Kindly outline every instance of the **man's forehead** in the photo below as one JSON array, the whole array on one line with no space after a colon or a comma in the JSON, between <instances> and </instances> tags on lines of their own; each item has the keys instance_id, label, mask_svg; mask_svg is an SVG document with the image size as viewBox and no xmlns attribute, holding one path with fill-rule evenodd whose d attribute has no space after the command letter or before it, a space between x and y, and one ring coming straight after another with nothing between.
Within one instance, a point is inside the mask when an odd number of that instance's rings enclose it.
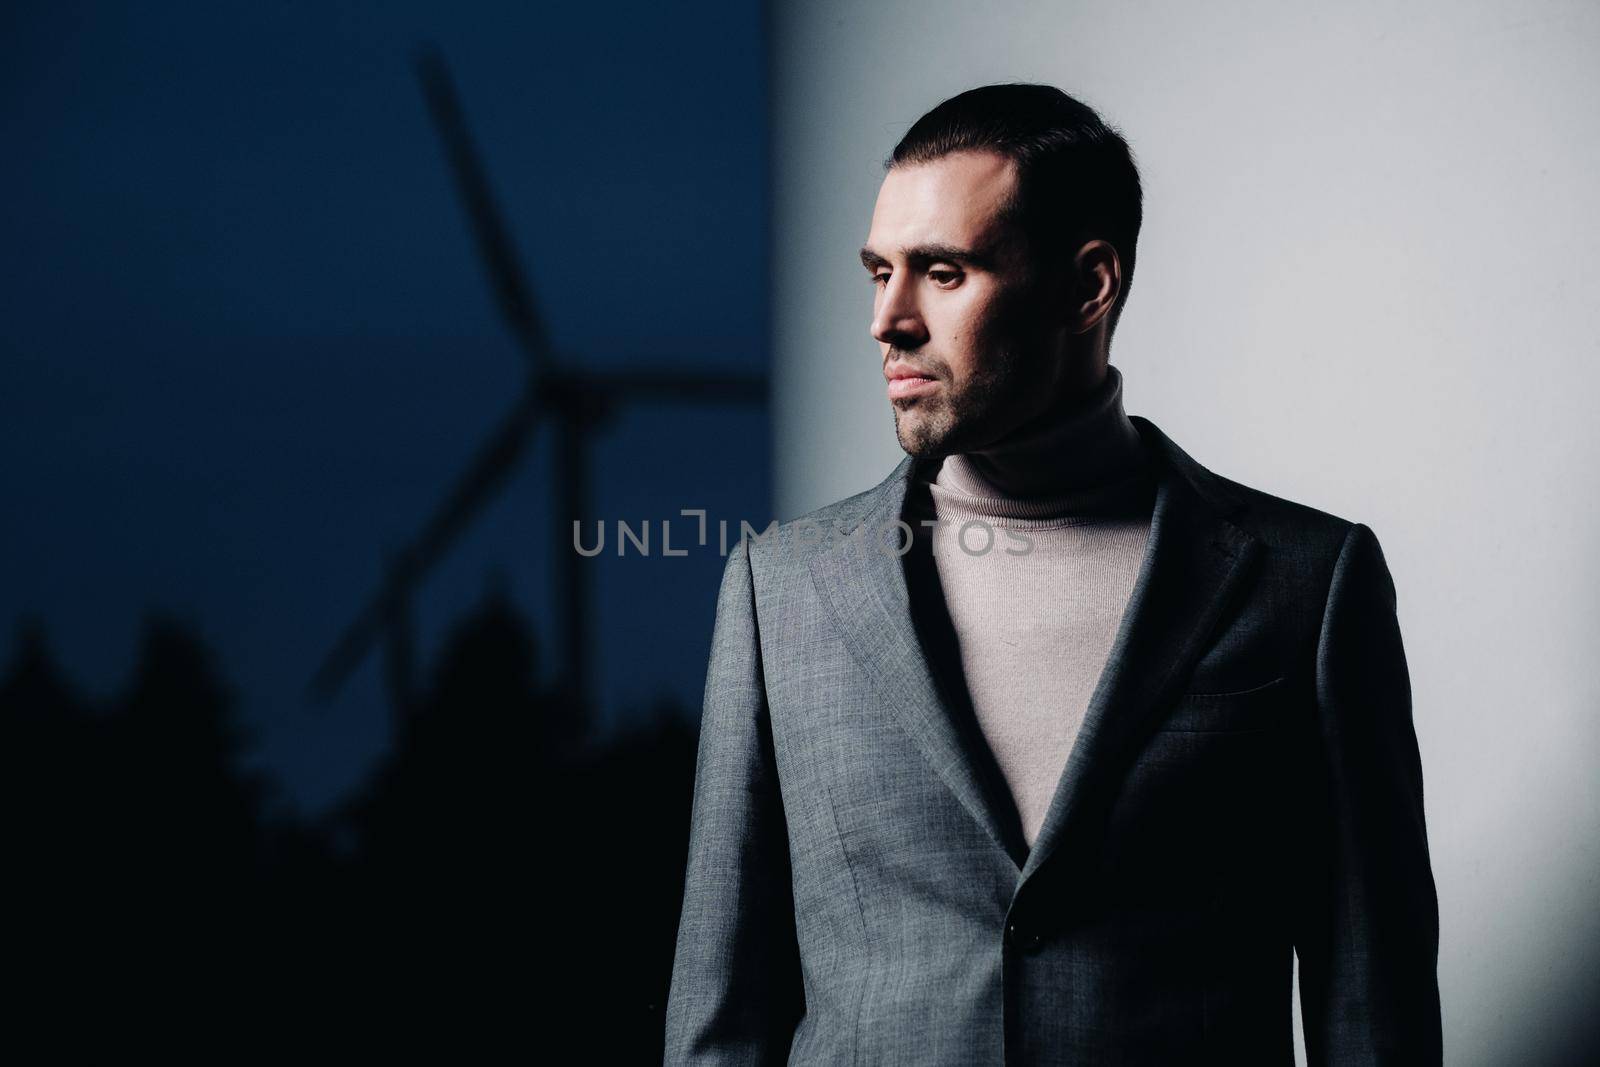
<instances>
[{"instance_id":1,"label":"man's forehead","mask_svg":"<svg viewBox=\"0 0 1600 1067\"><path fill-rule=\"evenodd\" d=\"M1002 213L1016 189L1016 168L1013 160L992 152L960 151L926 163L900 164L889 171L880 188L868 237L868 246L885 257L911 246L942 243L974 247L994 243L1001 238Z\"/></svg>"}]
</instances>

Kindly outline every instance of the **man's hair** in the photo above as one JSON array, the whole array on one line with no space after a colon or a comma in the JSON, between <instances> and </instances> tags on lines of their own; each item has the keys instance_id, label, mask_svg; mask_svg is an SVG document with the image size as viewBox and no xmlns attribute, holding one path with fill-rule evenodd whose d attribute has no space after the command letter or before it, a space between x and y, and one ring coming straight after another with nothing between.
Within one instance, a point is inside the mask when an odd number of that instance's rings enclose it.
<instances>
[{"instance_id":1,"label":"man's hair","mask_svg":"<svg viewBox=\"0 0 1600 1067\"><path fill-rule=\"evenodd\" d=\"M931 162L957 151L994 151L1016 162L1019 182L1016 195L1005 211L1027 238L1030 261L1038 268L1054 257L1070 258L1088 239L1103 238L1116 249L1121 265L1121 289L1110 316L1108 335L1114 331L1131 286L1142 214L1142 189L1129 144L1089 106L1051 85L1014 83L977 87L948 99L920 118L898 143L884 167Z\"/></svg>"}]
</instances>

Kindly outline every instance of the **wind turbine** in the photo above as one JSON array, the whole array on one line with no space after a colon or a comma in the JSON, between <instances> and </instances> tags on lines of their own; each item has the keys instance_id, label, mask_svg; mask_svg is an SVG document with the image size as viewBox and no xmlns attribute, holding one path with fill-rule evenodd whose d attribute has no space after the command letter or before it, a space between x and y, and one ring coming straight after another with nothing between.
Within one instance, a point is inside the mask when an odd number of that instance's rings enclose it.
<instances>
[{"instance_id":1,"label":"wind turbine","mask_svg":"<svg viewBox=\"0 0 1600 1067\"><path fill-rule=\"evenodd\" d=\"M612 371L589 371L556 359L545 326L494 199L445 63L437 51L425 48L416 58L416 70L431 117L439 134L502 317L526 358L527 376L521 393L413 540L390 557L382 583L320 662L309 686L312 697L326 700L339 688L380 639L386 639L388 683L398 716L405 716L414 705L410 603L418 586L485 506L499 493L526 452L540 420L548 417L554 424L556 478L551 551L557 597L561 683L580 710L587 710L589 589L586 559L563 550L574 521L582 518L588 506L588 443L599 422L621 402L767 402L766 377L711 371L663 370L658 366Z\"/></svg>"}]
</instances>

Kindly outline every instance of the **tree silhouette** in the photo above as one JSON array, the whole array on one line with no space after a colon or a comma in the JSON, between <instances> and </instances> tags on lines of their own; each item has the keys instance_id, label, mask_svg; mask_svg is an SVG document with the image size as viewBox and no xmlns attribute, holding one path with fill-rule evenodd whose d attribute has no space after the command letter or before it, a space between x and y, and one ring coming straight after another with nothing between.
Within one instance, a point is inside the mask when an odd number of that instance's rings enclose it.
<instances>
[{"instance_id":1,"label":"tree silhouette","mask_svg":"<svg viewBox=\"0 0 1600 1067\"><path fill-rule=\"evenodd\" d=\"M696 741L683 713L666 703L655 707L651 725L601 743L585 735L583 712L560 692L540 686L536 635L502 593L493 592L450 633L390 753L358 796L323 820L266 819L267 783L241 768L250 740L236 720L236 704L203 641L185 624L159 615L147 618L130 680L109 701L89 702L64 680L37 621L21 624L0 690L0 767L4 783L4 860L15 898L12 970L35 975L41 999L53 989L93 990L99 1011L120 1010L191 1031L199 1017L237 1033L291 1033L314 1026L366 1051L414 1052L420 1039L544 1054L569 1046L586 1059L660 1063L665 998L680 905Z\"/></svg>"}]
</instances>

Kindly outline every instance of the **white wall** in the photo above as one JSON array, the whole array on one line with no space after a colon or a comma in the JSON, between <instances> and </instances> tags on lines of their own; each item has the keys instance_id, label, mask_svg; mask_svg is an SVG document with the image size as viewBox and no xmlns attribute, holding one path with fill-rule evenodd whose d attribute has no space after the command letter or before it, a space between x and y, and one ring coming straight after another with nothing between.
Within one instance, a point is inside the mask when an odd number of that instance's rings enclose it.
<instances>
[{"instance_id":1,"label":"white wall","mask_svg":"<svg viewBox=\"0 0 1600 1067\"><path fill-rule=\"evenodd\" d=\"M1202 463L1243 482L1373 526L1393 571L1411 670L1442 926L1441 971L1448 1064L1558 1063L1600 1001L1600 569L1595 467L1600 431L1590 409L1600 384L1600 236L1594 196L1600 181L1600 7L1585 3L1268 5L1264 3L958 4L944 0L808 1L774 7L774 318L778 516L784 519L877 483L899 458L868 323L872 295L854 254L865 236L885 155L920 113L958 90L998 80L1050 81L1094 105L1131 140L1145 178L1147 206L1135 284L1111 357L1124 374L1127 410L1150 417Z\"/></svg>"}]
</instances>

